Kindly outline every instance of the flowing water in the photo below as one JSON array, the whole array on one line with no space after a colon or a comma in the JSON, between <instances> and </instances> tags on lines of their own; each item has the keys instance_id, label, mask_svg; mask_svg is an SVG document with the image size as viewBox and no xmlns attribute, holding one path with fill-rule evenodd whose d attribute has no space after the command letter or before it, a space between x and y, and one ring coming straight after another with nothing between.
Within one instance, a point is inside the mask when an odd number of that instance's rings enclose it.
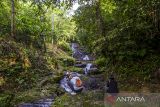
<instances>
[{"instance_id":1,"label":"flowing water","mask_svg":"<svg viewBox=\"0 0 160 107\"><path fill-rule=\"evenodd\" d=\"M52 97L48 98L47 98L36 101L32 103L23 103L18 106L19 107L50 107L54 100L54 98ZM71 43L71 48L73 53L72 57L73 56L76 60L85 61L93 60L88 56L90 55L87 55L78 48L80 48L78 44L76 43ZM65 76L60 82L60 86L67 92L71 94L75 94L70 88L67 83L67 79ZM80 64L84 66L81 67L85 67L82 69L84 69L84 73L86 76L90 71L92 65L93 65L92 63L88 63L86 62L86 64ZM82 77L80 76L84 74L80 74L79 74L75 72L72 72L72 75L75 76Z\"/></svg>"},{"instance_id":2,"label":"flowing water","mask_svg":"<svg viewBox=\"0 0 160 107\"><path fill-rule=\"evenodd\" d=\"M85 55L84 59L83 57L83 60L88 61L90 60L88 55Z\"/></svg>"},{"instance_id":3,"label":"flowing water","mask_svg":"<svg viewBox=\"0 0 160 107\"><path fill-rule=\"evenodd\" d=\"M24 103L19 105L19 107L50 107L54 99L55 98L49 97L51 98L42 99L38 101L31 103Z\"/></svg>"},{"instance_id":4,"label":"flowing water","mask_svg":"<svg viewBox=\"0 0 160 107\"><path fill-rule=\"evenodd\" d=\"M91 68L92 64L93 63L88 63L85 68L84 71L86 76L88 74Z\"/></svg>"}]
</instances>

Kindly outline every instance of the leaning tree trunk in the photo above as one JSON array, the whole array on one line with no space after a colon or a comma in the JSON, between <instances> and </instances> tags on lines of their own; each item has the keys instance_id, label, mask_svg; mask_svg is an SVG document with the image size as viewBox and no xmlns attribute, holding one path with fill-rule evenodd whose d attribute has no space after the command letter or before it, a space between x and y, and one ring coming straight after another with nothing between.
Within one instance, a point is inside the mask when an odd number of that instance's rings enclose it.
<instances>
[{"instance_id":1,"label":"leaning tree trunk","mask_svg":"<svg viewBox=\"0 0 160 107\"><path fill-rule=\"evenodd\" d=\"M11 35L13 39L15 36L15 4L14 0L11 0Z\"/></svg>"}]
</instances>

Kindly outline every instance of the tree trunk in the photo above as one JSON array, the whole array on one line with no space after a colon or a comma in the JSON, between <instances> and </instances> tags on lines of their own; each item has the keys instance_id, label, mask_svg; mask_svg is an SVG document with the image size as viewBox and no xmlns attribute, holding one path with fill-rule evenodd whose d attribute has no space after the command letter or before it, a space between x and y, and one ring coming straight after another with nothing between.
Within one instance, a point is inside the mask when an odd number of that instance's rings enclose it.
<instances>
[{"instance_id":1,"label":"tree trunk","mask_svg":"<svg viewBox=\"0 0 160 107\"><path fill-rule=\"evenodd\" d=\"M52 14L52 19L51 17L52 21L52 34L53 32L52 37L52 46L54 43L54 14Z\"/></svg>"},{"instance_id":2,"label":"tree trunk","mask_svg":"<svg viewBox=\"0 0 160 107\"><path fill-rule=\"evenodd\" d=\"M96 6L96 14L99 26L99 29L101 36L105 37L105 25L102 15L100 7L101 1L102 0L98 0L100 1L97 1Z\"/></svg>"},{"instance_id":3,"label":"tree trunk","mask_svg":"<svg viewBox=\"0 0 160 107\"><path fill-rule=\"evenodd\" d=\"M11 35L13 39L15 36L15 4L14 0L11 0Z\"/></svg>"}]
</instances>

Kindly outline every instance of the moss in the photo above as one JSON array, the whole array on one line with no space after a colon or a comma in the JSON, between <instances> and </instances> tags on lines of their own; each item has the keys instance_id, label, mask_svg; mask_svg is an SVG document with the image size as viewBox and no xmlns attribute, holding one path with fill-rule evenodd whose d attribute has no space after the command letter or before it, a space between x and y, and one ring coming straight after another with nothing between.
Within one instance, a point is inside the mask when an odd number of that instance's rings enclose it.
<instances>
[{"instance_id":1,"label":"moss","mask_svg":"<svg viewBox=\"0 0 160 107\"><path fill-rule=\"evenodd\" d=\"M80 68L72 66L70 67L64 67L63 71L64 70L65 71L70 70L68 71L80 73L82 74L83 72L83 68Z\"/></svg>"},{"instance_id":2,"label":"moss","mask_svg":"<svg viewBox=\"0 0 160 107\"><path fill-rule=\"evenodd\" d=\"M62 41L58 43L59 48L60 48L64 51L70 53L72 52L70 46L70 44L64 41Z\"/></svg>"},{"instance_id":3,"label":"moss","mask_svg":"<svg viewBox=\"0 0 160 107\"><path fill-rule=\"evenodd\" d=\"M27 102L33 102L38 100L41 99L52 96L56 96L54 97L64 94L64 90L62 90L59 86L59 84L55 84L55 83L53 84L46 84L45 86L41 87L34 88L26 91L16 93L16 95L12 101L12 104L17 105L24 102L26 103Z\"/></svg>"},{"instance_id":4,"label":"moss","mask_svg":"<svg viewBox=\"0 0 160 107\"><path fill-rule=\"evenodd\" d=\"M88 91L84 92L80 94L78 94L74 96L67 94L62 95L64 96L57 97L55 101L52 106L53 107L67 107L65 106L74 107L93 107L91 106L96 107L103 107L104 105L103 100L104 96L103 92L99 91Z\"/></svg>"},{"instance_id":5,"label":"moss","mask_svg":"<svg viewBox=\"0 0 160 107\"><path fill-rule=\"evenodd\" d=\"M97 65L100 67L102 67L106 66L106 58L102 57L101 57L97 59L96 60L95 62L96 64Z\"/></svg>"},{"instance_id":6,"label":"moss","mask_svg":"<svg viewBox=\"0 0 160 107\"><path fill-rule=\"evenodd\" d=\"M37 89L32 89L22 92L17 93L15 97L12 102L15 104L18 104L24 102L32 102L39 99L40 97L41 99L40 94L41 96L41 91Z\"/></svg>"},{"instance_id":7,"label":"moss","mask_svg":"<svg viewBox=\"0 0 160 107\"><path fill-rule=\"evenodd\" d=\"M75 59L71 57L67 56L64 56L58 59L62 62L63 66L73 66L75 62Z\"/></svg>"},{"instance_id":8,"label":"moss","mask_svg":"<svg viewBox=\"0 0 160 107\"><path fill-rule=\"evenodd\" d=\"M68 58L67 63L69 62L73 64L74 63L74 59L73 58L68 56L68 54L63 51L59 49L56 49L56 53L50 50L50 52L44 53L39 50L33 48L24 48L24 45L22 44L17 43L13 41L7 41L2 39L1 41L0 39L0 50L0 71L1 69L2 73L0 76L0 83L1 87L4 91L1 93L5 95L0 96L0 104L4 105L11 102L13 105L18 104L22 102L31 102L41 98L53 95L53 94L58 95L64 93L59 87L58 83L62 77L63 75L62 68L63 70L63 64L59 63L58 59L61 57L62 58ZM11 96L5 92L9 91L10 93L15 95L15 97L11 99L11 101L6 102L6 99ZM61 53L63 54L58 54Z\"/></svg>"}]
</instances>

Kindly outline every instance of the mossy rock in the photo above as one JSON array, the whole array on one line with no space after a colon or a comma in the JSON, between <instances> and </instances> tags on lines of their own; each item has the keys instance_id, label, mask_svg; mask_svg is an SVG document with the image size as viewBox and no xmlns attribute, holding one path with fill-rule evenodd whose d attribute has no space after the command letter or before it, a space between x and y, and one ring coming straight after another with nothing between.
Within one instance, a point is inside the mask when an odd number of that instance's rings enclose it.
<instances>
[{"instance_id":1,"label":"mossy rock","mask_svg":"<svg viewBox=\"0 0 160 107\"><path fill-rule=\"evenodd\" d=\"M72 51L70 47L70 44L64 41L62 41L58 43L58 47L67 52L69 53L73 52Z\"/></svg>"},{"instance_id":2,"label":"mossy rock","mask_svg":"<svg viewBox=\"0 0 160 107\"><path fill-rule=\"evenodd\" d=\"M63 71L67 71L76 72L82 74L84 73L83 68L73 67L65 67L64 66Z\"/></svg>"},{"instance_id":3,"label":"mossy rock","mask_svg":"<svg viewBox=\"0 0 160 107\"><path fill-rule=\"evenodd\" d=\"M92 70L87 74L92 75L102 74L103 72L97 69L93 70Z\"/></svg>"},{"instance_id":4,"label":"mossy rock","mask_svg":"<svg viewBox=\"0 0 160 107\"><path fill-rule=\"evenodd\" d=\"M17 105L24 102L33 102L41 98L41 93L40 89L39 89L33 88L35 89L31 89L23 92L16 93L16 94L13 100L12 101L13 104L16 105Z\"/></svg>"},{"instance_id":5,"label":"mossy rock","mask_svg":"<svg viewBox=\"0 0 160 107\"><path fill-rule=\"evenodd\" d=\"M52 96L57 97L55 96L59 96L65 93L65 91L61 88L60 88L59 84L48 84L42 87L39 87L25 91L26 92L21 92L17 93L15 97L12 102L14 105L17 105L24 102L26 102L24 103L30 102L28 103L36 101L40 99L46 98Z\"/></svg>"},{"instance_id":6,"label":"mossy rock","mask_svg":"<svg viewBox=\"0 0 160 107\"><path fill-rule=\"evenodd\" d=\"M61 58L59 59L63 62L64 66L73 66L75 62L75 59L71 57L66 57L68 58Z\"/></svg>"},{"instance_id":7,"label":"mossy rock","mask_svg":"<svg viewBox=\"0 0 160 107\"><path fill-rule=\"evenodd\" d=\"M54 84L59 83L63 76L63 73L57 73L59 74L55 75L54 74L50 76L48 76L43 80L40 82L39 86L44 86L48 84Z\"/></svg>"},{"instance_id":8,"label":"mossy rock","mask_svg":"<svg viewBox=\"0 0 160 107\"><path fill-rule=\"evenodd\" d=\"M93 107L91 106L96 107L101 107L105 106L103 104L103 100L104 96L103 92L100 92L96 91L98 92L94 91L96 92L92 91L88 91L86 92L85 92L78 94L74 96L67 94L65 94L59 97L57 97L55 101L52 105L52 107L67 107L65 106L72 107Z\"/></svg>"},{"instance_id":9,"label":"mossy rock","mask_svg":"<svg viewBox=\"0 0 160 107\"><path fill-rule=\"evenodd\" d=\"M56 83L60 83L58 82L62 79L63 75L55 75L57 76L53 76L53 81Z\"/></svg>"}]
</instances>

